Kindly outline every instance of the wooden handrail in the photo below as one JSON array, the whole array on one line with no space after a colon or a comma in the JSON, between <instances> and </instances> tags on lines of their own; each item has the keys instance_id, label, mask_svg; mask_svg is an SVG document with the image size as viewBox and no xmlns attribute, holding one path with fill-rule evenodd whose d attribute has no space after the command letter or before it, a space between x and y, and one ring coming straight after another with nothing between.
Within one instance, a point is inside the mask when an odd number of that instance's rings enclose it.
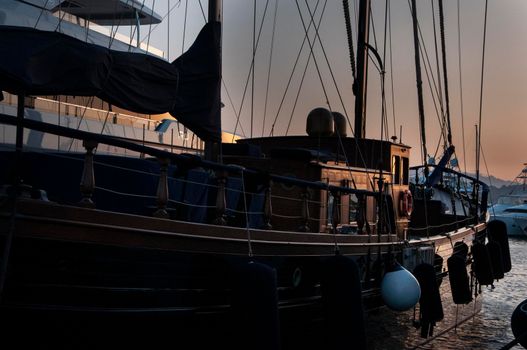
<instances>
[{"instance_id":1,"label":"wooden handrail","mask_svg":"<svg viewBox=\"0 0 527 350\"><path fill-rule=\"evenodd\" d=\"M217 171L220 170L235 174L240 174L243 170L246 174L259 175L261 171L234 165L225 165L202 159L198 156L186 154L177 154L155 148L124 140L111 136L98 134L28 119L24 119L20 123L22 127L55 135L89 141L127 149L140 153L144 153L156 158L164 158L169 159L171 163L190 168L202 167ZM355 194L378 197L378 192L331 185L320 181L310 181L279 175L269 174L269 178L275 182L306 188L334 191L342 193ZM15 117L0 113L0 124L3 124L16 126L18 122Z\"/></svg>"}]
</instances>

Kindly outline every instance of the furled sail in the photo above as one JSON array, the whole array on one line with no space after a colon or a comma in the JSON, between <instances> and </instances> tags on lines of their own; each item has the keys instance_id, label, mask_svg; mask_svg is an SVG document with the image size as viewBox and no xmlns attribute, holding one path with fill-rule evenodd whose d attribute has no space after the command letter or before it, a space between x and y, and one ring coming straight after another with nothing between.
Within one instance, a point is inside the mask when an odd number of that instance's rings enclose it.
<instances>
[{"instance_id":1,"label":"furled sail","mask_svg":"<svg viewBox=\"0 0 527 350\"><path fill-rule=\"evenodd\" d=\"M220 64L220 24L212 22L205 25L188 51L171 63L150 55L118 51L87 43L58 32L42 31L24 27L0 26L0 90L14 94L45 95L96 96L111 104L137 113L152 114L170 113L202 139L214 141L221 141L220 96L221 69Z\"/></svg>"}]
</instances>

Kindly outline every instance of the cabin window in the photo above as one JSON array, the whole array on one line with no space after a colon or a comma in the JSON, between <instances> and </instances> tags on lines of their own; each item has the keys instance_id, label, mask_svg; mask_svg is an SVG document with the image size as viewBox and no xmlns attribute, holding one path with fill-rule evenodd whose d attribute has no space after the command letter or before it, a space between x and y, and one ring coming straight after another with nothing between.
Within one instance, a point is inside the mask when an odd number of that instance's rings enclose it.
<instances>
[{"instance_id":1,"label":"cabin window","mask_svg":"<svg viewBox=\"0 0 527 350\"><path fill-rule=\"evenodd\" d=\"M376 225L375 224L377 220L377 202L375 198L371 196L368 196L367 199L366 218L368 222L372 225Z\"/></svg>"},{"instance_id":2,"label":"cabin window","mask_svg":"<svg viewBox=\"0 0 527 350\"><path fill-rule=\"evenodd\" d=\"M401 168L400 157L395 155L392 158L392 168L393 180L393 184L400 184L401 172Z\"/></svg>"},{"instance_id":3,"label":"cabin window","mask_svg":"<svg viewBox=\"0 0 527 350\"><path fill-rule=\"evenodd\" d=\"M349 197L349 223L355 223L357 220L358 200L356 195L354 194L350 194Z\"/></svg>"},{"instance_id":4,"label":"cabin window","mask_svg":"<svg viewBox=\"0 0 527 350\"><path fill-rule=\"evenodd\" d=\"M328 193L327 208L327 225L328 227L332 227L333 214L334 198L332 194L328 190L327 195Z\"/></svg>"},{"instance_id":5,"label":"cabin window","mask_svg":"<svg viewBox=\"0 0 527 350\"><path fill-rule=\"evenodd\" d=\"M35 102L36 98L35 97L27 96L24 99L24 107L30 108L34 109L35 107Z\"/></svg>"},{"instance_id":6,"label":"cabin window","mask_svg":"<svg viewBox=\"0 0 527 350\"><path fill-rule=\"evenodd\" d=\"M408 185L409 183L409 158L403 157L402 158L402 163L403 167L402 171L403 179L403 185Z\"/></svg>"}]
</instances>

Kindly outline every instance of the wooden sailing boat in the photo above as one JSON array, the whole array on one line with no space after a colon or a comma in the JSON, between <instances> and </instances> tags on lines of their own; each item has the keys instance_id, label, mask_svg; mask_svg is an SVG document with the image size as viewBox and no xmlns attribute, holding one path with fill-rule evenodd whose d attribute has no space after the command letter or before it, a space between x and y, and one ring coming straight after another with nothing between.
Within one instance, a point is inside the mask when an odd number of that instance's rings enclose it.
<instances>
[{"instance_id":1,"label":"wooden sailing boat","mask_svg":"<svg viewBox=\"0 0 527 350\"><path fill-rule=\"evenodd\" d=\"M401 342L418 343L419 333L411 329L411 319L394 315L388 310L371 312L384 304L381 294L382 280L390 273L394 260L410 270L425 264L433 267L433 280L440 284L445 305L450 292L447 261L457 247L485 240L485 185L473 178L449 171L452 176L472 182L471 211L463 213L445 213L440 205L427 195L429 188L442 182L443 169L435 173L434 181L415 186L413 203L409 173L409 146L399 143L364 138L369 0L361 1L358 88L355 137L348 137L337 114L318 108L309 117L308 135L245 139L223 147L223 163L166 151L117 138L77 130L24 118L24 97L35 95L93 94L117 106L144 113L172 112L199 136L209 142L207 148L213 156L219 140L219 49L220 0L209 3L209 21L191 49L172 65L148 58L151 67L170 70L162 82L176 87L166 91L155 84L140 98L116 87L128 76L126 65L145 64L145 56L104 51L94 67L105 67L108 54L111 62L122 59L123 74L103 78L117 83L99 89L96 84L71 88L65 76L40 85L26 78L31 72L2 71L2 77L12 78L0 88L18 96L18 117L0 114L0 123L17 126L16 150L2 153L4 190L0 208L0 222L3 251L2 261L0 317L9 323L12 334L29 331L37 333L46 346L95 346L109 336L107 345L160 346L167 343L197 347L212 345L262 348L319 347L330 339L334 346L357 344L374 347L379 326L401 330ZM86 150L85 156L24 151L23 129L81 140ZM20 43L35 36L62 43L70 38L26 28L1 27L4 32L16 33ZM146 155L149 159L93 155L101 143ZM470 292L458 317L438 327L444 330L470 317L479 307ZM200 64L206 67L202 79L183 75L188 71L196 73L188 56L213 58ZM77 51L99 50L93 46L71 41ZM435 320L421 319L427 337ZM461 262L465 274L472 255ZM150 102L154 98L165 101L164 107ZM155 96L162 89L168 96ZM11 53L11 64L18 57ZM34 337L23 342L36 343Z\"/></svg>"}]
</instances>

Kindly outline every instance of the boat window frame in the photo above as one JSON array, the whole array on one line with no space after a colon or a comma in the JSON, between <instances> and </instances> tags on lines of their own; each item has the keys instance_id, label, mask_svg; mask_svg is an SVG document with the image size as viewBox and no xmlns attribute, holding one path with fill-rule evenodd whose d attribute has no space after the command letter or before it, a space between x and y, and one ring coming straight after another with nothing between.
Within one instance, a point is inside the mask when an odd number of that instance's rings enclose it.
<instances>
[{"instance_id":1,"label":"boat window frame","mask_svg":"<svg viewBox=\"0 0 527 350\"><path fill-rule=\"evenodd\" d=\"M409 173L409 159L410 158L402 156L404 157L401 157L402 165L402 184L405 185L409 185L410 174Z\"/></svg>"},{"instance_id":2,"label":"boat window frame","mask_svg":"<svg viewBox=\"0 0 527 350\"><path fill-rule=\"evenodd\" d=\"M394 185L400 185L401 183L401 157L398 155L393 155L392 158L392 173L393 179L392 181Z\"/></svg>"}]
</instances>

